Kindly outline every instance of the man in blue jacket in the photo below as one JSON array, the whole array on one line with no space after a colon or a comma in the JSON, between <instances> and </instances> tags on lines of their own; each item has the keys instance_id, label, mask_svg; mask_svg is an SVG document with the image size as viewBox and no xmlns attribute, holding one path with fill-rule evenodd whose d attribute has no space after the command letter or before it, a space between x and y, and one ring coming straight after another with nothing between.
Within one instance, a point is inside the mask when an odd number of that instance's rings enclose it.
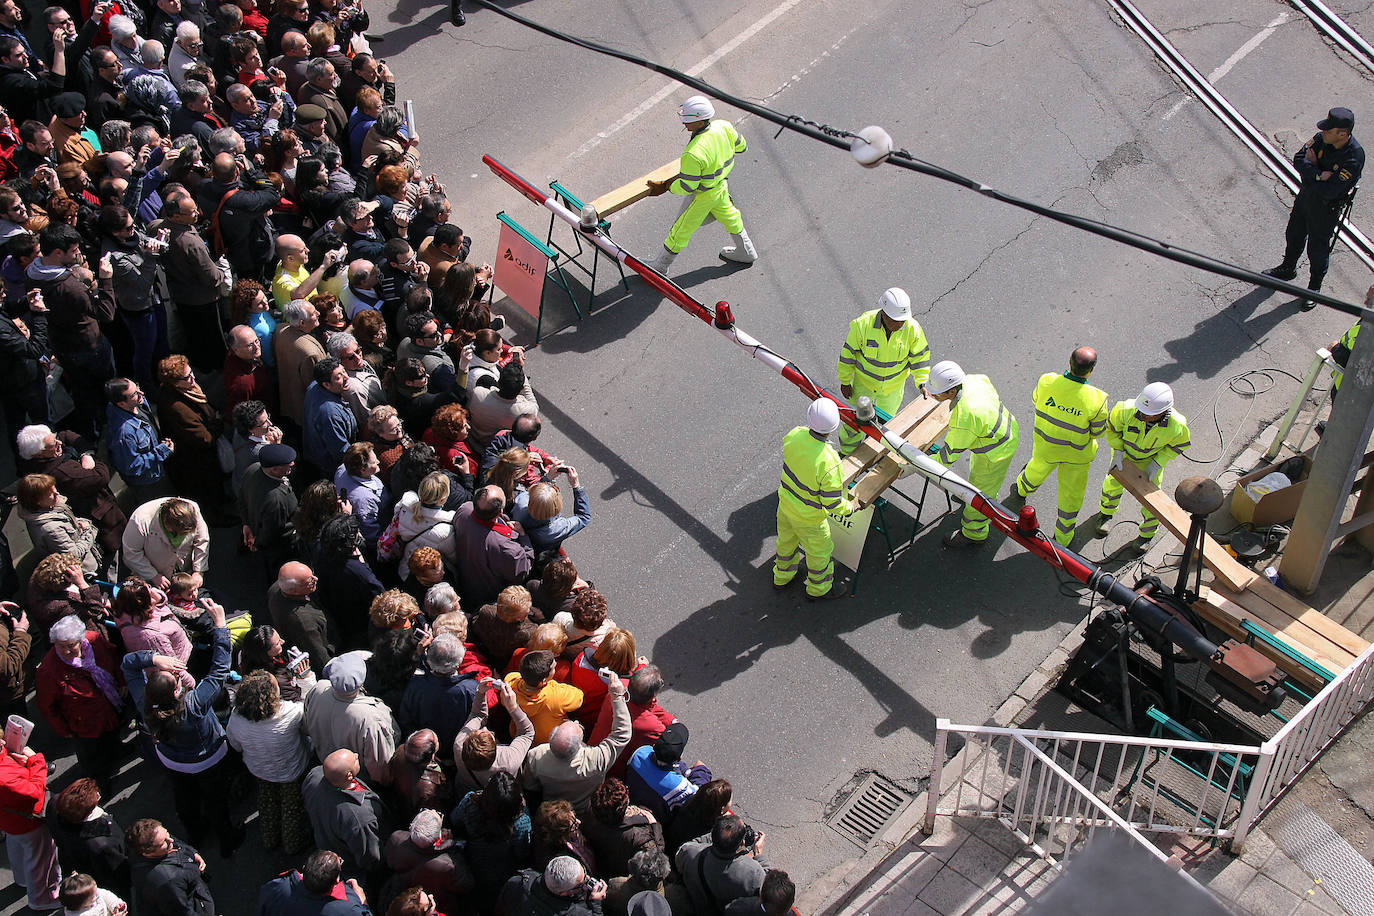
<instances>
[{"instance_id":1,"label":"man in blue jacket","mask_svg":"<svg viewBox=\"0 0 1374 916\"><path fill-rule=\"evenodd\" d=\"M162 479L165 462L174 449L171 439L159 439L157 430L147 413L144 393L137 384L127 378L115 378L106 383L106 431L111 462L130 486L152 486Z\"/></svg>"},{"instance_id":2,"label":"man in blue jacket","mask_svg":"<svg viewBox=\"0 0 1374 916\"><path fill-rule=\"evenodd\" d=\"M366 895L356 879L340 880L342 861L337 854L328 850L317 850L308 857L301 871L289 871L263 885L259 894L257 916L371 916L372 911L367 905Z\"/></svg>"},{"instance_id":3,"label":"man in blue jacket","mask_svg":"<svg viewBox=\"0 0 1374 916\"><path fill-rule=\"evenodd\" d=\"M306 391L304 401L303 445L306 459L317 468L319 472L331 480L349 446L357 436L358 428L356 416L342 397L348 386L348 374L337 357L326 357L313 366L313 381Z\"/></svg>"}]
</instances>

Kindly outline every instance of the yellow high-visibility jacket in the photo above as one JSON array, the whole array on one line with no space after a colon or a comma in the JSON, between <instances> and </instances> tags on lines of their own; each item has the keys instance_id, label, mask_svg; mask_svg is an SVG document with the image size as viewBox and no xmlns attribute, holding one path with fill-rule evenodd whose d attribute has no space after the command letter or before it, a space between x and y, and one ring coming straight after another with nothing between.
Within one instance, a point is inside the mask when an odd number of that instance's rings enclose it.
<instances>
[{"instance_id":1,"label":"yellow high-visibility jacket","mask_svg":"<svg viewBox=\"0 0 1374 916\"><path fill-rule=\"evenodd\" d=\"M814 437L808 427L799 426L787 433L783 440L783 465L779 490L780 507L792 517L801 521L822 521L829 515L843 516L853 512L853 506L843 493L843 477L839 455L831 445Z\"/></svg>"},{"instance_id":2,"label":"yellow high-visibility jacket","mask_svg":"<svg viewBox=\"0 0 1374 916\"><path fill-rule=\"evenodd\" d=\"M1108 413L1106 392L1065 373L1046 373L1040 377L1033 394L1035 413L1033 454L1040 459L1054 463L1090 463L1096 455L1098 438L1105 434Z\"/></svg>"},{"instance_id":3,"label":"yellow high-visibility jacket","mask_svg":"<svg viewBox=\"0 0 1374 916\"><path fill-rule=\"evenodd\" d=\"M944 465L951 465L966 451L981 454L993 453L1005 448L1015 451L1017 444L1012 416L1005 407L987 375L966 375L960 393L952 406L949 427L942 446L936 456Z\"/></svg>"},{"instance_id":4,"label":"yellow high-visibility jacket","mask_svg":"<svg viewBox=\"0 0 1374 916\"><path fill-rule=\"evenodd\" d=\"M668 188L673 194L690 194L713 190L721 186L732 170L735 155L746 151L747 145L744 139L729 121L718 119L711 121L706 129L692 136L687 143L681 156L679 174Z\"/></svg>"},{"instance_id":5,"label":"yellow high-visibility jacket","mask_svg":"<svg viewBox=\"0 0 1374 916\"><path fill-rule=\"evenodd\" d=\"M1143 468L1151 462L1156 462L1162 466L1183 453L1190 445L1190 434L1186 419L1179 411L1171 411L1166 422L1148 426L1138 417L1135 399L1120 401L1110 410L1105 438L1109 445Z\"/></svg>"},{"instance_id":6,"label":"yellow high-visibility jacket","mask_svg":"<svg viewBox=\"0 0 1374 916\"><path fill-rule=\"evenodd\" d=\"M901 390L909 372L918 386L928 381L931 353L927 340L919 323L911 319L889 336L883 325L881 308L863 313L852 321L837 366L837 375L842 385L857 385L864 390L880 395Z\"/></svg>"}]
</instances>

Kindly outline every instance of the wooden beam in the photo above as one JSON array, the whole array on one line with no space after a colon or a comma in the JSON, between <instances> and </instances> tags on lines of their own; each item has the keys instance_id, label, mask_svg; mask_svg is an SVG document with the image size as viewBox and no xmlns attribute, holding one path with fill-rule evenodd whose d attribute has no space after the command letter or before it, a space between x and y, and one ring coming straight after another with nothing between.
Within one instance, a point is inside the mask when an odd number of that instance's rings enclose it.
<instances>
[{"instance_id":1,"label":"wooden beam","mask_svg":"<svg viewBox=\"0 0 1374 916\"><path fill-rule=\"evenodd\" d=\"M1247 619L1269 631L1272 636L1298 653L1336 673L1347 666L1335 660L1323 657L1319 652L1283 633L1275 633L1248 611L1209 588L1204 586L1199 600L1191 606L1206 620L1242 643L1250 636L1240 623ZM1272 661L1289 676L1309 689L1316 690L1324 686L1320 678L1273 647L1257 639L1253 647Z\"/></svg>"},{"instance_id":2,"label":"wooden beam","mask_svg":"<svg viewBox=\"0 0 1374 916\"><path fill-rule=\"evenodd\" d=\"M1140 469L1130 462L1125 462L1123 468L1109 472L1143 505L1147 507L1180 542L1186 543L1192 518L1178 506L1169 495L1160 490ZM1261 578L1257 573L1236 561L1222 546L1209 536L1204 536L1203 562L1225 586L1236 591L1242 591Z\"/></svg>"},{"instance_id":3,"label":"wooden beam","mask_svg":"<svg viewBox=\"0 0 1374 916\"><path fill-rule=\"evenodd\" d=\"M591 205L596 209L599 216L603 219L649 196L648 180L661 181L676 177L680 169L680 159L675 159L636 179L592 201Z\"/></svg>"},{"instance_id":4,"label":"wooden beam","mask_svg":"<svg viewBox=\"0 0 1374 916\"><path fill-rule=\"evenodd\" d=\"M869 505L885 492L901 475L902 465L889 455L885 455L854 485L853 494L862 508ZM949 427L949 409L945 403L937 403L936 408L903 436L911 445L922 450L941 438Z\"/></svg>"},{"instance_id":5,"label":"wooden beam","mask_svg":"<svg viewBox=\"0 0 1374 916\"><path fill-rule=\"evenodd\" d=\"M907 439L920 423L941 406L941 402L920 393L915 399L903 406L895 416L886 424L888 428ZM889 454L881 444L865 437L853 451L841 461L846 485L852 484L856 479Z\"/></svg>"},{"instance_id":6,"label":"wooden beam","mask_svg":"<svg viewBox=\"0 0 1374 916\"><path fill-rule=\"evenodd\" d=\"M1354 657L1359 655L1369 646L1368 642L1338 623L1262 577L1248 587L1246 592L1265 602L1290 619L1310 629ZM1250 602L1245 602L1248 607Z\"/></svg>"},{"instance_id":7,"label":"wooden beam","mask_svg":"<svg viewBox=\"0 0 1374 916\"><path fill-rule=\"evenodd\" d=\"M1219 586L1210 590L1218 599L1232 604L1252 620L1274 634L1283 637L1290 642L1307 648L1300 650L1309 657L1324 664L1330 663L1340 670L1354 662L1356 655L1324 633L1310 627L1310 620L1296 620L1251 592L1235 592Z\"/></svg>"}]
</instances>

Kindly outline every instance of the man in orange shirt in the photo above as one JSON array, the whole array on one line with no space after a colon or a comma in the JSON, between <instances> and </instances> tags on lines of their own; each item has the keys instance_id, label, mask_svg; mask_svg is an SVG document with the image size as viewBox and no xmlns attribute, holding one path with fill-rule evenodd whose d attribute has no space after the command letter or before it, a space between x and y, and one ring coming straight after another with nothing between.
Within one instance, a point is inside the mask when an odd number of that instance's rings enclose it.
<instances>
[{"instance_id":1,"label":"man in orange shirt","mask_svg":"<svg viewBox=\"0 0 1374 916\"><path fill-rule=\"evenodd\" d=\"M505 679L515 692L518 705L527 715L534 727L534 744L539 745L547 742L554 729L568 719L568 715L581 707L584 695L580 689L550 679L556 662L553 653L546 650L525 652L520 661L519 671L508 674Z\"/></svg>"}]
</instances>

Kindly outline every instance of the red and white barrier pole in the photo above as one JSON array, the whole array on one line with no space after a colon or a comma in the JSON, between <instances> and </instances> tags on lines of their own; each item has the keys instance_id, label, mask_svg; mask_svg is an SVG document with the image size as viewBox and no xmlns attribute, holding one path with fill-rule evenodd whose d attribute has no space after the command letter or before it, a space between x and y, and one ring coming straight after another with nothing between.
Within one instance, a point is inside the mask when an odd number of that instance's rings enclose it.
<instances>
[{"instance_id":1,"label":"red and white barrier pole","mask_svg":"<svg viewBox=\"0 0 1374 916\"><path fill-rule=\"evenodd\" d=\"M588 213L589 226L568 208L487 154L482 160L494 173L532 202L547 208L611 257L635 271L649 285L689 314L708 324L796 386L810 399L829 398L839 406L841 420L897 455L903 463L988 518L993 527L1051 565L1062 570L1097 593L1125 609L1136 622L1174 642L1194 656L1221 665L1219 648L1154 598L1136 592L1077 553L1060 545L1039 529L1033 508L1026 507L1016 516L978 490L968 482L888 428L858 423L853 408L830 392L816 385L796 366L737 327L728 304L722 300L713 311L600 232L598 216Z\"/></svg>"}]
</instances>

